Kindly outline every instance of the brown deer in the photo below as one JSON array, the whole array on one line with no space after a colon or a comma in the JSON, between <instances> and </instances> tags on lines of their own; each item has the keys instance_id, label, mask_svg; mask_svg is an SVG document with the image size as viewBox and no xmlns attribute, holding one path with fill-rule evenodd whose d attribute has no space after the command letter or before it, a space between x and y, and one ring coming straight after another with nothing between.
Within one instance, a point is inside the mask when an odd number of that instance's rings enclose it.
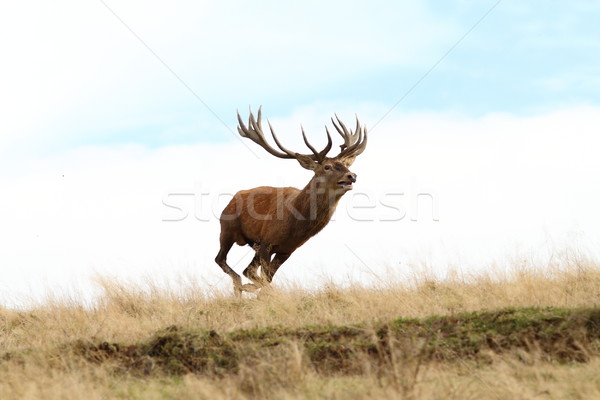
<instances>
[{"instance_id":1,"label":"brown deer","mask_svg":"<svg viewBox=\"0 0 600 400\"><path fill-rule=\"evenodd\" d=\"M313 154L300 154L289 150L282 145L276 136L271 124L267 120L272 137L279 149L272 148L266 140L261 126L261 109L259 108L257 119L250 110L248 126L244 124L238 111L238 131L241 136L251 140L276 157L286 159L296 159L302 167L314 171L314 176L302 190L291 187L278 188L265 186L237 192L221 214L220 250L215 259L216 263L233 279L235 296L241 296L242 291L255 291L270 284L276 271L290 256L299 247L325 227L330 220L339 200L352 187L357 175L348 169L358 155L364 151L367 141L366 127L361 127L357 117L355 132L350 131L336 115L337 122L332 118L333 125L344 141L339 154L332 158L326 157L332 146L331 136L326 126L328 143L323 150L318 151L309 143L303 128L301 128L304 141ZM242 285L241 277L227 264L226 257L234 243L252 246L257 253L243 274L254 283ZM257 271L261 268L260 277Z\"/></svg>"}]
</instances>

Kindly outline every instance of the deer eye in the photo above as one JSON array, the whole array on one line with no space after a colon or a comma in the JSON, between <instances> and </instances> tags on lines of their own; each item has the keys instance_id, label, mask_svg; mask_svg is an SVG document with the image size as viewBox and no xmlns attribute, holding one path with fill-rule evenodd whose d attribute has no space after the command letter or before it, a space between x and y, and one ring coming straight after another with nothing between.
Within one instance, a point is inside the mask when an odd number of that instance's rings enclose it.
<instances>
[{"instance_id":1,"label":"deer eye","mask_svg":"<svg viewBox=\"0 0 600 400\"><path fill-rule=\"evenodd\" d=\"M330 170L331 168L332 167L328 164L324 166L324 170Z\"/></svg>"}]
</instances>

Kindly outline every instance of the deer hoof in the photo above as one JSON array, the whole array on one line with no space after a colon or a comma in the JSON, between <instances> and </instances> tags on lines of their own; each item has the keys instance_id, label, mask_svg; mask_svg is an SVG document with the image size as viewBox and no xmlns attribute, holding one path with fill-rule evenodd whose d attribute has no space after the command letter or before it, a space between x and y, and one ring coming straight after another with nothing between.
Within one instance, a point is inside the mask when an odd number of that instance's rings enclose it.
<instances>
[{"instance_id":1,"label":"deer hoof","mask_svg":"<svg viewBox=\"0 0 600 400\"><path fill-rule=\"evenodd\" d=\"M237 298L241 298L243 289L242 286L243 285L238 285L234 284L234 296Z\"/></svg>"},{"instance_id":2,"label":"deer hoof","mask_svg":"<svg viewBox=\"0 0 600 400\"><path fill-rule=\"evenodd\" d=\"M250 283L248 284L246 284L242 285L242 290L245 291L253 293L261 289L254 284Z\"/></svg>"},{"instance_id":3,"label":"deer hoof","mask_svg":"<svg viewBox=\"0 0 600 400\"><path fill-rule=\"evenodd\" d=\"M261 289L257 296L258 299L266 299L270 297L273 293L273 289L271 285L270 284L266 284L259 289Z\"/></svg>"}]
</instances>

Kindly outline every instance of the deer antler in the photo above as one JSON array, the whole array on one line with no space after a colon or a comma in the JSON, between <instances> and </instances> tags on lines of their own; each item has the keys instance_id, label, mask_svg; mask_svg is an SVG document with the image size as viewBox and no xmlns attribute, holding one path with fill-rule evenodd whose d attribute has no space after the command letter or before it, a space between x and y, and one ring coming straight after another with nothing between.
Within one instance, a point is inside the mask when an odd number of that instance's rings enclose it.
<instances>
[{"instance_id":1,"label":"deer antler","mask_svg":"<svg viewBox=\"0 0 600 400\"><path fill-rule=\"evenodd\" d=\"M361 154L366 147L367 141L367 131L365 126L361 126L357 116L356 119L356 127L353 133L348 129L336 114L337 123L333 118L331 119L334 127L344 140L344 144L340 145L341 152L335 157L341 159L351 159Z\"/></svg>"},{"instance_id":2,"label":"deer antler","mask_svg":"<svg viewBox=\"0 0 600 400\"><path fill-rule=\"evenodd\" d=\"M300 154L292 151L284 147L279 141L270 122L268 121L269 128L274 141L281 151L274 148L268 143L262 130L261 120L262 112L260 106L256 120L251 110L250 111L248 126L244 124L238 110L237 116L239 125L237 129L241 136L248 138L263 148L271 154L279 158L290 159L302 156L308 157L317 162L322 162L332 147L332 140L329 132L327 132L328 142L324 149L319 152L310 144L302 126L301 128L304 142L313 154Z\"/></svg>"}]
</instances>

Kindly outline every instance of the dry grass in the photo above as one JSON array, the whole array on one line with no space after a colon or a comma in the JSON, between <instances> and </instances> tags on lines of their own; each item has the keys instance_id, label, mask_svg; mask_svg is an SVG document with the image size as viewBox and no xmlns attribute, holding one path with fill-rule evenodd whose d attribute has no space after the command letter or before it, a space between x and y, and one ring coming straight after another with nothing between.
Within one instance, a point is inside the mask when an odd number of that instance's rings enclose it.
<instances>
[{"instance_id":1,"label":"dry grass","mask_svg":"<svg viewBox=\"0 0 600 400\"><path fill-rule=\"evenodd\" d=\"M138 286L107 280L98 280L103 292L97 304L87 308L75 301L53 300L25 311L14 311L0 308L0 399L77 398L95 399L130 398L150 399L159 398L270 398L274 399L319 398L343 399L362 398L406 398L419 399L448 398L535 399L600 398L599 357L594 352L582 363L560 363L532 351L516 348L502 354L486 353L486 363L476 359L460 359L449 362L421 357L419 340L394 347L387 353L384 367L359 353L355 360L357 373L324 373L315 366L302 341L288 338L266 353L259 343L238 361L234 372L171 374L158 371L147 354L132 353L137 363L130 369L112 358L96 362L78 352L78 343L118 343L124 346L144 343L172 325L185 332L215 332L218 338L241 330L305 329L311 325L344 327L355 323L372 330L397 318L425 318L432 315L451 316L466 312L525 307L600 308L600 264L579 255L570 255L541 266L523 263L504 273L495 272L471 277L454 276L443 280L427 279L416 273L413 278L372 287L326 287L312 293L297 287L277 288L263 298L235 300L227 294L207 293L194 286L173 291L150 284Z\"/></svg>"}]
</instances>

